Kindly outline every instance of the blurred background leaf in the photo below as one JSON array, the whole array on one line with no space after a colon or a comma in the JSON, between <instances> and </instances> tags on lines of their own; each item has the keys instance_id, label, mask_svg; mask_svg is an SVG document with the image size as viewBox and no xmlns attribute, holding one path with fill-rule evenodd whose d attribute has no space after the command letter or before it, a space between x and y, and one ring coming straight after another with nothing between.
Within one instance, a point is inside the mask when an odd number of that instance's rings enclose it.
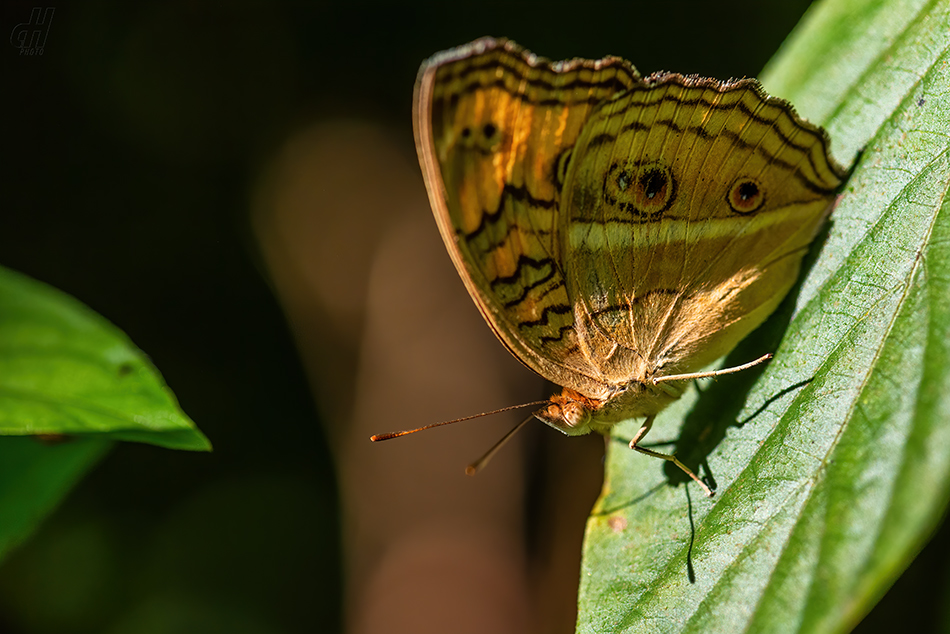
<instances>
[{"instance_id":1,"label":"blurred background leaf","mask_svg":"<svg viewBox=\"0 0 950 634\"><path fill-rule=\"evenodd\" d=\"M44 517L56 506L80 477L104 455L112 443L104 439L86 438L46 446L35 438L9 438L0 438L0 552L0 561L7 552L30 534Z\"/></svg>"},{"instance_id":2,"label":"blurred background leaf","mask_svg":"<svg viewBox=\"0 0 950 634\"><path fill-rule=\"evenodd\" d=\"M712 500L665 485L664 465L651 464L616 442L610 445L605 489L588 524L581 587L579 631L735 632L750 631L846 632L858 623L933 535L946 511L950 488L950 125L950 9L946 2L885 3L856 0L829 0L814 6L762 77L767 87L831 132L835 154L845 165L859 160L803 283L766 324L741 344L725 363L732 366L778 346L776 357L764 371L692 390L689 400L666 412L652 438L675 438L679 421L686 420L678 445L719 484L719 494ZM904 614L904 628L936 632L944 613ZM626 423L619 440L629 440L637 427ZM666 469L674 483L683 478Z\"/></svg>"},{"instance_id":3,"label":"blurred background leaf","mask_svg":"<svg viewBox=\"0 0 950 634\"><path fill-rule=\"evenodd\" d=\"M123 333L72 298L43 284L0 266L0 438L0 465L0 561L9 548L25 537L109 447L109 440L135 440L175 449L209 450L211 444L182 412L156 370ZM29 436L16 440L9 436Z\"/></svg>"},{"instance_id":4,"label":"blurred background leaf","mask_svg":"<svg viewBox=\"0 0 950 634\"><path fill-rule=\"evenodd\" d=\"M67 436L93 434L103 439L140 441L175 449L210 450L210 443L179 408L175 399L156 370L122 332L72 298L40 282L0 267L0 435L36 435Z\"/></svg>"}]
</instances>

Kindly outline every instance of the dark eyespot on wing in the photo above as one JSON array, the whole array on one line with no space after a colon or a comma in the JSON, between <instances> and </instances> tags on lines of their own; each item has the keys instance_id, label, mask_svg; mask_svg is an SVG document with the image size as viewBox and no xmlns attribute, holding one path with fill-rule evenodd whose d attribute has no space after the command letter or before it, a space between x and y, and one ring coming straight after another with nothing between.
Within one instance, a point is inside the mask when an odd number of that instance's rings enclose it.
<instances>
[{"instance_id":1,"label":"dark eyespot on wing","mask_svg":"<svg viewBox=\"0 0 950 634\"><path fill-rule=\"evenodd\" d=\"M741 215L746 215L754 213L763 207L766 198L765 193L761 187L754 179L747 177L739 177L729 189L726 195L726 201L734 212Z\"/></svg>"},{"instance_id":2,"label":"dark eyespot on wing","mask_svg":"<svg viewBox=\"0 0 950 634\"><path fill-rule=\"evenodd\" d=\"M658 161L638 162L626 162L618 159L605 171L602 194L604 202L609 206L617 208L633 219L651 221L659 220L665 211L669 209L675 200L677 191L677 182L669 168Z\"/></svg>"}]
</instances>

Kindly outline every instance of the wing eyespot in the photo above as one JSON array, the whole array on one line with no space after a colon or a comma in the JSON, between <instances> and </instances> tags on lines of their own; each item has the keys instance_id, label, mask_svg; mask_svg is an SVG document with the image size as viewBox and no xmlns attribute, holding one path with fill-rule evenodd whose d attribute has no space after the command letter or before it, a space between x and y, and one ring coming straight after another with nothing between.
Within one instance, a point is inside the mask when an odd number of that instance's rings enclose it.
<instances>
[{"instance_id":1,"label":"wing eyespot","mask_svg":"<svg viewBox=\"0 0 950 634\"><path fill-rule=\"evenodd\" d=\"M480 126L477 125L473 126L467 125L458 130L456 134L455 141L459 147L475 150L482 153L490 153L494 151L502 140L502 132L501 128L490 121Z\"/></svg>"},{"instance_id":2,"label":"wing eyespot","mask_svg":"<svg viewBox=\"0 0 950 634\"><path fill-rule=\"evenodd\" d=\"M765 194L763 189L754 179L747 177L740 177L733 183L728 192L726 198L728 203L734 212L745 215L752 213L760 209L764 203L765 199Z\"/></svg>"},{"instance_id":3,"label":"wing eyespot","mask_svg":"<svg viewBox=\"0 0 950 634\"><path fill-rule=\"evenodd\" d=\"M655 198L664 201L668 198L668 190L670 185L670 181L668 173L655 167L652 167L643 171L639 174L637 194L645 201L652 203Z\"/></svg>"},{"instance_id":4,"label":"wing eyespot","mask_svg":"<svg viewBox=\"0 0 950 634\"><path fill-rule=\"evenodd\" d=\"M475 148L479 151L485 153L490 153L496 151L503 138L503 130L491 120L479 126L472 128L467 126L463 128L460 135L463 142Z\"/></svg>"},{"instance_id":5,"label":"wing eyespot","mask_svg":"<svg viewBox=\"0 0 950 634\"><path fill-rule=\"evenodd\" d=\"M619 162L615 163L608 169L604 185L604 198L607 203L639 217L652 220L660 217L672 204L676 193L676 182L669 168L658 161L644 163L623 165Z\"/></svg>"}]
</instances>

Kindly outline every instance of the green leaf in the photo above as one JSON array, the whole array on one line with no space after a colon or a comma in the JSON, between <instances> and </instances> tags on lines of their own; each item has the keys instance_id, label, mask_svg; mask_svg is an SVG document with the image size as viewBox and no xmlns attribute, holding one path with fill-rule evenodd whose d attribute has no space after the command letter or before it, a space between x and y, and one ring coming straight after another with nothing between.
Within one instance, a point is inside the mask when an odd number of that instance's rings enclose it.
<instances>
[{"instance_id":1,"label":"green leaf","mask_svg":"<svg viewBox=\"0 0 950 634\"><path fill-rule=\"evenodd\" d=\"M845 632L866 614L918 552L943 516L950 498L950 148L950 9L945 1L830 0L814 6L762 78L770 92L790 99L803 115L829 129L835 154L846 165L863 152L802 282L767 323L742 343L724 363L734 366L778 347L775 359L763 370L746 372L695 388L660 416L647 441L677 439L671 446L688 465L698 466L719 485L716 498L707 499L670 466L626 449L640 421L623 423L609 446L604 490L588 522L582 565L578 626L579 632Z\"/></svg>"},{"instance_id":2,"label":"green leaf","mask_svg":"<svg viewBox=\"0 0 950 634\"><path fill-rule=\"evenodd\" d=\"M107 451L112 443L106 440L91 438L51 445L45 445L30 437L0 437L0 535L0 559L33 531L36 526L59 502L84 473L94 465Z\"/></svg>"},{"instance_id":3,"label":"green leaf","mask_svg":"<svg viewBox=\"0 0 950 634\"><path fill-rule=\"evenodd\" d=\"M157 371L123 333L71 297L37 281L0 267L0 557L25 538L66 494L76 481L104 455L114 440L140 441L176 449L209 450L211 444L182 412Z\"/></svg>"},{"instance_id":4,"label":"green leaf","mask_svg":"<svg viewBox=\"0 0 950 634\"><path fill-rule=\"evenodd\" d=\"M68 295L20 274L0 267L0 435L93 435L99 438L145 442L174 449L209 450L211 444L179 408L176 400L155 368L121 331Z\"/></svg>"}]
</instances>

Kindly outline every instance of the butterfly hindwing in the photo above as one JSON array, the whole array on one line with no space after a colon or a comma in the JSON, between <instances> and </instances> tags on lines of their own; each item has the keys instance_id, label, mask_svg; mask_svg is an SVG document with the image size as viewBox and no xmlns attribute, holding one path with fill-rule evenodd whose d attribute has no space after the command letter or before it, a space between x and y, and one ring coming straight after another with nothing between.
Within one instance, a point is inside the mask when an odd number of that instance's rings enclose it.
<instances>
[{"instance_id":1,"label":"butterfly hindwing","mask_svg":"<svg viewBox=\"0 0 950 634\"><path fill-rule=\"evenodd\" d=\"M650 77L594 113L579 136L563 190L562 238L569 295L581 304L577 327L592 356L602 360L599 370L612 382L641 380L650 375L690 372L723 355L770 314L795 281L802 257L830 208L843 175L827 157L825 132L799 119L786 102L767 96L755 80L720 81L667 74Z\"/></svg>"}]
</instances>

